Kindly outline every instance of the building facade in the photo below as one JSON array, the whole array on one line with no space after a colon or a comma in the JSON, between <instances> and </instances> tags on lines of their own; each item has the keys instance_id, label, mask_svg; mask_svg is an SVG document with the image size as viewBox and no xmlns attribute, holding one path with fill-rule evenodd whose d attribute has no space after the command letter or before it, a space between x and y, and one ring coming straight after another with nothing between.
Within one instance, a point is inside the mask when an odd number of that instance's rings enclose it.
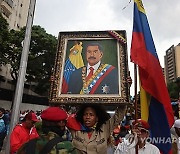
<instances>
[{"instance_id":1,"label":"building facade","mask_svg":"<svg viewBox=\"0 0 180 154\"><path fill-rule=\"evenodd\" d=\"M11 29L18 30L23 27L26 26L27 19L29 6L30 2L30 0L0 0L0 11L5 19L6 19L9 25L10 30Z\"/></svg>"},{"instance_id":2,"label":"building facade","mask_svg":"<svg viewBox=\"0 0 180 154\"><path fill-rule=\"evenodd\" d=\"M30 0L0 0L0 11L2 15L7 21L9 25L9 29L19 30L23 27L26 26L27 21L28 13L29 8ZM0 76L2 76L10 80L12 80L10 73L11 67L8 65L4 66L0 66Z\"/></svg>"},{"instance_id":3,"label":"building facade","mask_svg":"<svg viewBox=\"0 0 180 154\"><path fill-rule=\"evenodd\" d=\"M165 64L165 71L164 69L165 75L166 83L168 83L176 80L178 76L179 78L180 76L180 43L176 46L172 45L167 51L166 49L166 55L164 56Z\"/></svg>"}]
</instances>

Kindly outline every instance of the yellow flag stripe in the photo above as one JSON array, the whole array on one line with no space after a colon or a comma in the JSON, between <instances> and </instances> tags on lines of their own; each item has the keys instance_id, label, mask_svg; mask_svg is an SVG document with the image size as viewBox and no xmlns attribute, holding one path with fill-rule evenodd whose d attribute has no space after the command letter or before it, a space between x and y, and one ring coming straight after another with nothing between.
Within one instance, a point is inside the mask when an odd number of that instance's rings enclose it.
<instances>
[{"instance_id":1,"label":"yellow flag stripe","mask_svg":"<svg viewBox=\"0 0 180 154\"><path fill-rule=\"evenodd\" d=\"M141 112L141 119L146 120L144 121L148 121L149 113L149 107L150 101L150 97L142 87L140 85L140 98Z\"/></svg>"},{"instance_id":2,"label":"yellow flag stripe","mask_svg":"<svg viewBox=\"0 0 180 154\"><path fill-rule=\"evenodd\" d=\"M143 0L135 0L133 1L137 4L138 10L145 14L146 14L145 11L142 1Z\"/></svg>"}]
</instances>

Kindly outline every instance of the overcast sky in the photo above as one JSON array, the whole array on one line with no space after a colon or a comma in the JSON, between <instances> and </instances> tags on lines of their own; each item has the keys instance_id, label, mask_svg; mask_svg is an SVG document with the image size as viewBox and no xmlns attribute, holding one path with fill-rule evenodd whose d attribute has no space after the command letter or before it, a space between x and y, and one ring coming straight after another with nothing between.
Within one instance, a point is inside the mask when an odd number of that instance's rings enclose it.
<instances>
[{"instance_id":1,"label":"overcast sky","mask_svg":"<svg viewBox=\"0 0 180 154\"><path fill-rule=\"evenodd\" d=\"M36 0L36 9L34 19L34 25L39 25L45 29L49 33L58 36L59 31L78 31L117 30L126 30L127 34L128 49L128 53L130 56L130 47L132 34L133 18L133 1L129 4L129 0ZM180 41L180 0L143 0L144 5L151 30L156 48L162 67L164 67L164 56L167 49L173 45L177 45ZM133 63L129 62L132 78L133 76ZM124 9L122 8L127 7Z\"/></svg>"}]
</instances>

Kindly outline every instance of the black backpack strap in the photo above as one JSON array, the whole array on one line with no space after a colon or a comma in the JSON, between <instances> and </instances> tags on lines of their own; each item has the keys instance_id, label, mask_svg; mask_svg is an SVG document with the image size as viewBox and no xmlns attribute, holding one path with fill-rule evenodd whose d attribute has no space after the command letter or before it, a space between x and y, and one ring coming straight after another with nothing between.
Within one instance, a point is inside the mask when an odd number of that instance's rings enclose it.
<instances>
[{"instance_id":1,"label":"black backpack strap","mask_svg":"<svg viewBox=\"0 0 180 154\"><path fill-rule=\"evenodd\" d=\"M36 141L37 143L38 138L34 139L33 139L26 143L24 149L25 147L25 153L28 154L35 154L36 145Z\"/></svg>"},{"instance_id":2,"label":"black backpack strap","mask_svg":"<svg viewBox=\"0 0 180 154\"><path fill-rule=\"evenodd\" d=\"M40 154L48 154L53 147L58 143L64 141L66 141L60 137L56 137L52 139L44 145L43 149L40 151Z\"/></svg>"}]
</instances>

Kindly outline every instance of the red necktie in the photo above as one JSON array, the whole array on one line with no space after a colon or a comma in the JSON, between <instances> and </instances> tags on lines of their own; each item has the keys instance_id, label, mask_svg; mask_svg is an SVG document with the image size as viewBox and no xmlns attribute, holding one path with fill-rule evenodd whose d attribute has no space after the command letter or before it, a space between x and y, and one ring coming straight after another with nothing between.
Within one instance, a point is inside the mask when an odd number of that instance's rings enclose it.
<instances>
[{"instance_id":1,"label":"red necktie","mask_svg":"<svg viewBox=\"0 0 180 154\"><path fill-rule=\"evenodd\" d=\"M92 67L88 68L90 69L90 71L87 77L86 76L86 81L87 81L92 77L94 68Z\"/></svg>"}]
</instances>

